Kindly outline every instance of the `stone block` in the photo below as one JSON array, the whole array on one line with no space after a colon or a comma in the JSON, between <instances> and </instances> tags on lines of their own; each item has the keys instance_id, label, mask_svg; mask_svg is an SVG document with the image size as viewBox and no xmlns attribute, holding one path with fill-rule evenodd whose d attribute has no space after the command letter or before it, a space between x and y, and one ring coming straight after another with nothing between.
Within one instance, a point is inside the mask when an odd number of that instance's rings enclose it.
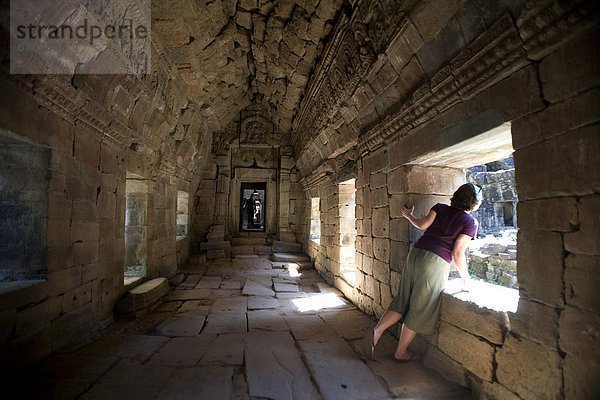
<instances>
[{"instance_id":1,"label":"stone block","mask_svg":"<svg viewBox=\"0 0 600 400\"><path fill-rule=\"evenodd\" d=\"M496 376L499 383L509 388L521 398L526 400L549 399L561 398L562 384L562 375L560 365L560 357L557 353L555 348L549 348L535 342L525 339L518 339L508 334L504 346L497 351L496 358L497 363Z\"/></svg>"},{"instance_id":2,"label":"stone block","mask_svg":"<svg viewBox=\"0 0 600 400\"><path fill-rule=\"evenodd\" d=\"M48 296L53 297L64 294L82 285L82 265L78 265L73 267L66 266L62 269L55 272L52 272L47 275L47 280L49 285Z\"/></svg>"},{"instance_id":3,"label":"stone block","mask_svg":"<svg viewBox=\"0 0 600 400\"><path fill-rule=\"evenodd\" d=\"M466 370L462 365L438 349L437 347L429 346L429 348L424 359L424 365L436 371L446 379L451 382L455 383L462 386L469 386L466 377Z\"/></svg>"},{"instance_id":4,"label":"stone block","mask_svg":"<svg viewBox=\"0 0 600 400\"><path fill-rule=\"evenodd\" d=\"M600 255L600 235L597 233L600 232L600 195L582 197L579 202L579 218L581 222L577 232L565 234L565 249L570 252L579 254Z\"/></svg>"},{"instance_id":5,"label":"stone block","mask_svg":"<svg viewBox=\"0 0 600 400\"><path fill-rule=\"evenodd\" d=\"M426 2L420 3L411 11L410 18L419 32L425 43L431 41L446 25L459 9L462 4L460 1L452 0L454 1L447 2L441 7L437 2L430 3Z\"/></svg>"},{"instance_id":6,"label":"stone block","mask_svg":"<svg viewBox=\"0 0 600 400\"><path fill-rule=\"evenodd\" d=\"M161 277L143 283L127 292L125 296L121 299L119 301L116 306L116 311L120 313L126 314L135 312L151 306L163 297L169 289L168 279Z\"/></svg>"},{"instance_id":7,"label":"stone block","mask_svg":"<svg viewBox=\"0 0 600 400\"><path fill-rule=\"evenodd\" d=\"M540 120L539 113L532 113L534 114L527 115L513 121L511 125L511 131L513 144L513 148L517 150L543 140L542 130Z\"/></svg>"},{"instance_id":8,"label":"stone block","mask_svg":"<svg viewBox=\"0 0 600 400\"><path fill-rule=\"evenodd\" d=\"M371 205L374 207L383 207L388 206L388 201L389 203L387 188L385 187L381 187L371 191Z\"/></svg>"},{"instance_id":9,"label":"stone block","mask_svg":"<svg viewBox=\"0 0 600 400\"><path fill-rule=\"evenodd\" d=\"M506 329L507 319L505 314L480 307L473 303L460 300L450 295L444 294L442 297L442 304L441 319L473 335L484 338L493 344L502 345L504 337L504 330Z\"/></svg>"},{"instance_id":10,"label":"stone block","mask_svg":"<svg viewBox=\"0 0 600 400\"><path fill-rule=\"evenodd\" d=\"M597 383L600 375L600 364L597 359L587 359L566 355L563 365L564 387L564 399L573 399L592 400L600 398L600 388Z\"/></svg>"},{"instance_id":11,"label":"stone block","mask_svg":"<svg viewBox=\"0 0 600 400\"><path fill-rule=\"evenodd\" d=\"M519 298L518 311L515 313L509 313L509 318L511 326L511 330L524 337L545 345L550 348L557 346L559 330L558 315L555 308L538 302L522 298Z\"/></svg>"},{"instance_id":12,"label":"stone block","mask_svg":"<svg viewBox=\"0 0 600 400\"><path fill-rule=\"evenodd\" d=\"M387 179L387 175L384 171L380 171L370 175L369 180L369 185L371 190L372 190L386 186Z\"/></svg>"},{"instance_id":13,"label":"stone block","mask_svg":"<svg viewBox=\"0 0 600 400\"><path fill-rule=\"evenodd\" d=\"M398 73L402 72L405 65L408 64L423 44L423 40L419 32L412 21L408 20L403 26L391 43L386 51L387 56L389 61Z\"/></svg>"},{"instance_id":14,"label":"stone block","mask_svg":"<svg viewBox=\"0 0 600 400\"><path fill-rule=\"evenodd\" d=\"M27 336L40 331L48 326L50 322L58 318L63 311L63 297L53 297L55 298L50 298L45 301L28 307L17 312L17 317L14 335L18 337Z\"/></svg>"},{"instance_id":15,"label":"stone block","mask_svg":"<svg viewBox=\"0 0 600 400\"><path fill-rule=\"evenodd\" d=\"M373 260L373 277L380 282L385 284L389 284L390 280L390 274L389 263L381 261L376 259L377 260Z\"/></svg>"},{"instance_id":16,"label":"stone block","mask_svg":"<svg viewBox=\"0 0 600 400\"><path fill-rule=\"evenodd\" d=\"M600 90L596 89L575 96L555 104L538 113L542 136L547 139L562 134L571 130L597 122L600 117L598 110L600 107Z\"/></svg>"},{"instance_id":17,"label":"stone block","mask_svg":"<svg viewBox=\"0 0 600 400\"><path fill-rule=\"evenodd\" d=\"M484 381L492 381L493 377L493 365L495 350L492 345L476 336L469 333L452 325L442 321L440 325L438 340L438 348L450 357L463 365L465 369L469 371Z\"/></svg>"},{"instance_id":18,"label":"stone block","mask_svg":"<svg viewBox=\"0 0 600 400\"><path fill-rule=\"evenodd\" d=\"M576 39L569 42L542 60L539 67L540 80L545 99L551 102L555 102L596 86L600 85L600 74L597 67L597 40L600 30L597 26Z\"/></svg>"},{"instance_id":19,"label":"stone block","mask_svg":"<svg viewBox=\"0 0 600 400\"><path fill-rule=\"evenodd\" d=\"M406 264L406 260L409 250L409 246L408 242L396 241L391 240L390 245L390 268L392 271L401 272Z\"/></svg>"},{"instance_id":20,"label":"stone block","mask_svg":"<svg viewBox=\"0 0 600 400\"><path fill-rule=\"evenodd\" d=\"M375 172L380 171L387 167L388 163L388 152L386 148L382 148L367 156L363 160L363 175L367 178L369 177L369 175ZM366 179L364 180L369 183L370 179Z\"/></svg>"},{"instance_id":21,"label":"stone block","mask_svg":"<svg viewBox=\"0 0 600 400\"><path fill-rule=\"evenodd\" d=\"M409 234L409 222L403 217L401 218L395 218L390 220L390 230L389 235L390 239L398 241L408 241L409 237L408 232Z\"/></svg>"},{"instance_id":22,"label":"stone block","mask_svg":"<svg viewBox=\"0 0 600 400\"><path fill-rule=\"evenodd\" d=\"M559 342L560 348L568 354L578 357L588 359L600 360L600 343L598 343L598 332L600 332L600 317L597 312L587 312L571 306L567 306L561 313L559 324Z\"/></svg>"},{"instance_id":23,"label":"stone block","mask_svg":"<svg viewBox=\"0 0 600 400\"><path fill-rule=\"evenodd\" d=\"M378 208L373 210L372 228L372 233L374 237L387 238L389 237L389 210L386 206L382 208Z\"/></svg>"},{"instance_id":24,"label":"stone block","mask_svg":"<svg viewBox=\"0 0 600 400\"><path fill-rule=\"evenodd\" d=\"M564 254L561 234L547 231L519 231L517 241L519 270L518 277L520 289L526 293L528 298L538 300L551 305L561 305L563 301L563 266Z\"/></svg>"},{"instance_id":25,"label":"stone block","mask_svg":"<svg viewBox=\"0 0 600 400\"><path fill-rule=\"evenodd\" d=\"M480 393L478 399L483 400L495 400L499 399L506 400L521 400L521 398L501 384L488 382L483 382L480 389Z\"/></svg>"},{"instance_id":26,"label":"stone block","mask_svg":"<svg viewBox=\"0 0 600 400\"><path fill-rule=\"evenodd\" d=\"M519 228L537 230L545 230L565 232L573 231L579 224L579 220L577 199L572 197L562 197L562 198L522 201L517 204L517 211Z\"/></svg>"},{"instance_id":27,"label":"stone block","mask_svg":"<svg viewBox=\"0 0 600 400\"><path fill-rule=\"evenodd\" d=\"M595 188L600 187L600 168L598 168L598 149L600 145L600 138L596 127L590 126L570 131L554 138L519 149L514 153L515 169L515 178L520 201L543 198L592 194ZM587 170L586 174L580 173Z\"/></svg>"},{"instance_id":28,"label":"stone block","mask_svg":"<svg viewBox=\"0 0 600 400\"><path fill-rule=\"evenodd\" d=\"M375 258L386 263L389 263L390 248L390 244L389 239L385 238L373 238L373 253Z\"/></svg>"},{"instance_id":29,"label":"stone block","mask_svg":"<svg viewBox=\"0 0 600 400\"><path fill-rule=\"evenodd\" d=\"M412 166L408 172L407 176L408 182L408 191L412 193L441 195L440 194L452 195L457 188L464 182L464 171L453 168L427 167L419 166Z\"/></svg>"},{"instance_id":30,"label":"stone block","mask_svg":"<svg viewBox=\"0 0 600 400\"><path fill-rule=\"evenodd\" d=\"M566 303L590 312L596 312L600 307L600 297L597 290L600 286L600 257L596 256L592 256L569 254L565 261L565 295Z\"/></svg>"}]
</instances>

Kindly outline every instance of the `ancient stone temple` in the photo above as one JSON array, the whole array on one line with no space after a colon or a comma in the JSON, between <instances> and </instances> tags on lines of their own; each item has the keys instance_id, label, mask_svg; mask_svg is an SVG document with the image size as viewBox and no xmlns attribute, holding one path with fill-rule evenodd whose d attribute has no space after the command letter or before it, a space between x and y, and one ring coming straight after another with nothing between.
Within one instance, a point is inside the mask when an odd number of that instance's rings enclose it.
<instances>
[{"instance_id":1,"label":"ancient stone temple","mask_svg":"<svg viewBox=\"0 0 600 400\"><path fill-rule=\"evenodd\" d=\"M600 44L599 2L591 0L180 0L48 2L6 0L1 5L0 130L0 329L3 376L27 394L21 398L387 399L391 398L502 399L596 399L600 397L600 131ZM514 229L517 247L495 252L514 261L512 288L474 279L468 292L460 291L453 270L442 298L441 315L434 335L419 335L411 346L420 359L403 365L392 360L399 331L391 328L370 360L360 351L362 339L388 307L399 286L409 248L422 233L401 216L401 207L414 205L416 215L424 216L435 203L447 203L458 186L485 172L490 187L500 188L485 205L493 217L485 223ZM466 171L510 158L510 180L502 171Z\"/></svg>"}]
</instances>

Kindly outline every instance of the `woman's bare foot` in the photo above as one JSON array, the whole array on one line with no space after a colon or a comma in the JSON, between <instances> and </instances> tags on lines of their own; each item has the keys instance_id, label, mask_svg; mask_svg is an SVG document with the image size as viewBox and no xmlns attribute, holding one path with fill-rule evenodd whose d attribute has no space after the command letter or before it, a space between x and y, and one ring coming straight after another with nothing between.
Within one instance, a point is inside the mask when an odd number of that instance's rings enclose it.
<instances>
[{"instance_id":1,"label":"woman's bare foot","mask_svg":"<svg viewBox=\"0 0 600 400\"><path fill-rule=\"evenodd\" d=\"M396 352L394 355L394 359L400 362L404 362L416 360L417 358L416 354L410 350L408 348L405 352L401 353Z\"/></svg>"}]
</instances>

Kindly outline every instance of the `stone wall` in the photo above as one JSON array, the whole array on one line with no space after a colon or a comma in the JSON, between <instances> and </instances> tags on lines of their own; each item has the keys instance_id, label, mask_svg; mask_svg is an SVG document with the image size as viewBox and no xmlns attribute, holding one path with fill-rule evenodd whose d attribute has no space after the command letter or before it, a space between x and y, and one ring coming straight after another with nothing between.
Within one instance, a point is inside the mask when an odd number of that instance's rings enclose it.
<instances>
[{"instance_id":1,"label":"stone wall","mask_svg":"<svg viewBox=\"0 0 600 400\"><path fill-rule=\"evenodd\" d=\"M45 253L45 261L36 275L18 274L1 283L0 300L0 353L8 365L27 364L60 349L77 347L101 332L113 319L113 309L117 301L129 288L124 285L125 244L126 178L132 173L148 182L146 241L146 279L162 276L177 281L179 266L187 260L189 239L175 244L177 190L194 192L199 183L194 171L202 169L211 145L201 135L206 126L193 112L186 87L172 72L160 54L153 53L153 72L140 78L132 75L42 75L9 75L7 47L3 45L0 56L4 61L0 74L0 129L4 135L42 150L48 156L47 166L27 161L29 173L14 175L24 177L39 172L44 178L34 185L46 193L36 201L41 218L29 227L39 226L40 231L31 254Z\"/></svg>"},{"instance_id":2,"label":"stone wall","mask_svg":"<svg viewBox=\"0 0 600 400\"><path fill-rule=\"evenodd\" d=\"M598 283L599 246L598 225L600 170L598 122L599 77L595 47L598 36L597 15L591 3L516 4L505 9L496 3L482 14L482 22L495 13L497 18L477 33L457 27L478 13L469 1L461 8L449 10L449 23L436 38L433 26L419 25L422 8L415 11L399 37L359 83L354 97L342 101L346 108L359 103L353 113L349 110L332 130L321 130L324 143L358 140L356 213L358 234L356 245L360 275L357 287L350 287L336 276L335 242L336 230L327 224L337 214L330 204L337 204L331 183L340 181L336 167L341 156L325 147L317 151L309 146L298 160L308 197L320 196L322 203L322 233L320 246L311 245L310 254L323 275L343 290L361 309L377 318L385 310L395 292L408 247L419 235L399 214L401 204L416 205L416 213L422 215L437 201L447 201L450 194L464 179L461 169L444 169L440 162L434 166L410 164L419 159L469 141L501 124L511 123L518 199L518 274L520 299L517 312L504 313L485 309L445 294L441 321L434 335L420 338L414 345L426 355L425 364L461 384L472 388L480 398L532 399L547 398L592 399L598 396L595 378L600 370L596 334L600 329L600 321L593 312L598 297L591 294ZM503 42L503 52L492 53ZM494 72L485 68L494 64Z\"/></svg>"}]
</instances>

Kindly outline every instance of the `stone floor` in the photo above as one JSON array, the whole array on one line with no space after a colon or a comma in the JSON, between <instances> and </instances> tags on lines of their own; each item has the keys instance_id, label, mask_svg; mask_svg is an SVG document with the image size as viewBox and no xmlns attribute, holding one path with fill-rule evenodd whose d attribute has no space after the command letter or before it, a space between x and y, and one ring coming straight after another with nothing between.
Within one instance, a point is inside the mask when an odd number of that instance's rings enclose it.
<instances>
[{"instance_id":1,"label":"stone floor","mask_svg":"<svg viewBox=\"0 0 600 400\"><path fill-rule=\"evenodd\" d=\"M469 393L445 381L416 362L401 364L393 361L392 356L396 342L392 335L385 335L376 350L373 362L361 356L360 345L363 334L376 323L350 303L335 289L328 287L313 268L294 269L292 263L272 262L269 256L242 255L229 260L218 260L190 265L184 270L185 281L167 293L162 304L142 319L116 320L105 337L71 353L57 354L33 368L24 390L29 392L27 398L60 399L211 399L392 399L396 398L427 399L470 399Z\"/></svg>"}]
</instances>

